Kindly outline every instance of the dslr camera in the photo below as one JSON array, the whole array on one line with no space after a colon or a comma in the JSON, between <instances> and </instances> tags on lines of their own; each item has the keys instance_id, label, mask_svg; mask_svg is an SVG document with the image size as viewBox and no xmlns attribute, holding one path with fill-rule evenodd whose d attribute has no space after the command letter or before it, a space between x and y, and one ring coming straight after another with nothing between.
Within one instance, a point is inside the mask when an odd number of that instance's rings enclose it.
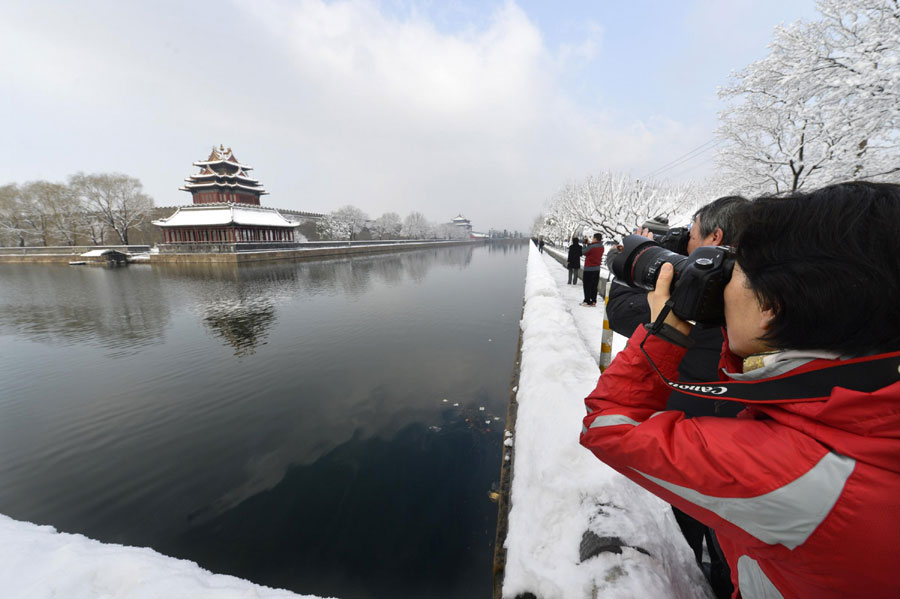
<instances>
[{"instance_id":1,"label":"dslr camera","mask_svg":"<svg viewBox=\"0 0 900 599\"><path fill-rule=\"evenodd\" d=\"M653 240L662 247L672 252L687 255L687 249L689 238L689 228L685 227L679 227L669 228L667 219L658 216L644 222L642 229L648 229L653 235Z\"/></svg>"},{"instance_id":2,"label":"dslr camera","mask_svg":"<svg viewBox=\"0 0 900 599\"><path fill-rule=\"evenodd\" d=\"M723 292L732 275L734 263L734 249L724 246L707 246L698 248L688 256L677 253L663 246L658 242L639 235L629 235L623 239L621 251L611 252L607 264L618 282L632 287L653 290L661 267L666 262L673 264L674 272L671 294L673 303L672 312L681 319L691 321L704 326L724 326L724 303Z\"/></svg>"}]
</instances>

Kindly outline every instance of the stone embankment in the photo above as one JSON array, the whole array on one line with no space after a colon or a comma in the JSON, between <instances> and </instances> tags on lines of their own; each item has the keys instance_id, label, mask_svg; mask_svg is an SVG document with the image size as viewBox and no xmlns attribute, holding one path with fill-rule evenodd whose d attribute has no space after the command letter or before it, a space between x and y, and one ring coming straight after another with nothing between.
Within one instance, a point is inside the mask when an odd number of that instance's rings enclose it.
<instances>
[{"instance_id":1,"label":"stone embankment","mask_svg":"<svg viewBox=\"0 0 900 599\"><path fill-rule=\"evenodd\" d=\"M150 265L197 263L234 264L290 260L294 261L313 260L325 257L352 255L363 255L482 243L482 240L456 240L374 241L335 242L309 242L293 244L283 244L275 249L261 244L247 244L236 251L224 251L217 246L214 251L168 252L150 253L150 246L128 246L120 245L98 246L79 246L0 248L0 263L47 263L66 264L70 262L83 260L82 253L100 249L110 249L130 255L148 254Z\"/></svg>"},{"instance_id":2,"label":"stone embankment","mask_svg":"<svg viewBox=\"0 0 900 599\"><path fill-rule=\"evenodd\" d=\"M112 250L131 255L150 252L150 245L103 245L101 246L62 246L18 247L0 247L0 263L49 263L66 264L72 261L79 261L84 259L81 255L87 252L98 250Z\"/></svg>"}]
</instances>

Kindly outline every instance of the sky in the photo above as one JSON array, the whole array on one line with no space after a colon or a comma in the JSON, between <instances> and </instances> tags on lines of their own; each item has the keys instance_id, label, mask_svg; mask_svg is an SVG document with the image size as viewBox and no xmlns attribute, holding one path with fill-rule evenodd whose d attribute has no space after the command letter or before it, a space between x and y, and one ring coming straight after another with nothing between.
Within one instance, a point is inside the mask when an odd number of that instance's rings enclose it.
<instances>
[{"instance_id":1,"label":"sky","mask_svg":"<svg viewBox=\"0 0 900 599\"><path fill-rule=\"evenodd\" d=\"M698 148L688 160L658 174L676 180L703 178L714 170L716 115L722 108L715 92L734 72L765 56L774 26L816 17L814 0L481 0L232 0L228 1L4 0L0 11L0 123L0 185L41 179L61 182L74 173L120 172L138 178L157 206L188 205L191 196L178 189L215 145L229 147L269 192L263 205L322 213L350 204L375 218L386 212L422 212L431 222L447 222L460 213L470 219L475 230L504 229L526 231L554 193L566 184L609 169L644 177Z\"/></svg>"}]
</instances>

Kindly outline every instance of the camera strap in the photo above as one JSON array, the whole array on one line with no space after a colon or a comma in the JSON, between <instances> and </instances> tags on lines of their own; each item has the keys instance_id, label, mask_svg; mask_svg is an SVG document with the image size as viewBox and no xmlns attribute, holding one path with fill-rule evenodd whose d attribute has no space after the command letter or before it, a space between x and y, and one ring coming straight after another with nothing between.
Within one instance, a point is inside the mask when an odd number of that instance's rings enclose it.
<instances>
[{"instance_id":1,"label":"camera strap","mask_svg":"<svg viewBox=\"0 0 900 599\"><path fill-rule=\"evenodd\" d=\"M816 401L828 398L836 387L862 392L873 392L900 381L900 351L833 362L824 364L813 361L783 374L768 378L744 381L731 380L689 383L672 382L664 376L644 349L645 338L640 345L640 349L661 379L672 389L688 395L710 399L735 401L747 403L771 404ZM659 317L648 328L651 334L658 331L671 308L668 301Z\"/></svg>"}]
</instances>

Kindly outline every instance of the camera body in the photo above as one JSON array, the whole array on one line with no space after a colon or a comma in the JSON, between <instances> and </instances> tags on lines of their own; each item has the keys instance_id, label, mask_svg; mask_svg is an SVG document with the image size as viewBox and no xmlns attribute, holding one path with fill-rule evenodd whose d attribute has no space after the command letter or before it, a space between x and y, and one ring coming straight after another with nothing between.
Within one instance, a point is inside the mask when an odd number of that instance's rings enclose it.
<instances>
[{"instance_id":1,"label":"camera body","mask_svg":"<svg viewBox=\"0 0 900 599\"><path fill-rule=\"evenodd\" d=\"M661 216L658 216L644 222L640 228L647 229L653 236L653 240L658 244L667 250L681 254L687 255L687 249L689 238L689 227L677 227L669 228L667 219Z\"/></svg>"},{"instance_id":2,"label":"camera body","mask_svg":"<svg viewBox=\"0 0 900 599\"><path fill-rule=\"evenodd\" d=\"M687 256L687 250L689 239L689 228L685 227L676 227L669 229L664 235L658 235L654 234L653 240L662 247L670 251Z\"/></svg>"},{"instance_id":3,"label":"camera body","mask_svg":"<svg viewBox=\"0 0 900 599\"><path fill-rule=\"evenodd\" d=\"M661 267L666 262L673 264L674 274L671 298L673 302L672 312L680 318L706 326L724 326L724 289L731 277L734 264L734 250L725 246L706 246L697 249L688 256L681 255L663 247L655 241L638 235L624 237L622 250L614 255L608 263L618 282L634 287L653 290Z\"/></svg>"}]
</instances>

